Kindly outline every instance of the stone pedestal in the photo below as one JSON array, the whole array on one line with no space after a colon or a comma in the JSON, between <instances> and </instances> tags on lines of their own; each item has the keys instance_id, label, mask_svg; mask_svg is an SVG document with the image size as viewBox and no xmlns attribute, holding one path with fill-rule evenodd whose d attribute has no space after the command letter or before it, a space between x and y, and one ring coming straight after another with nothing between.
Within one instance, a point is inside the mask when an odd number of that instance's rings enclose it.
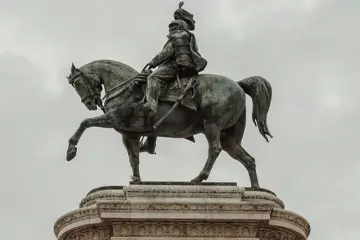
<instances>
[{"instance_id":1,"label":"stone pedestal","mask_svg":"<svg viewBox=\"0 0 360 240\"><path fill-rule=\"evenodd\" d=\"M64 215L57 220L54 227L55 236L60 240L163 240L167 239L180 240L204 240L208 239L227 240L241 239L246 240L306 240L310 232L310 227L306 219L295 213L285 210L283 202L268 190L255 191L237 186L236 183L209 183L198 185L192 185L174 182L172 183L152 183L132 184L122 187L103 187L92 190L80 203L80 208Z\"/></svg>"}]
</instances>

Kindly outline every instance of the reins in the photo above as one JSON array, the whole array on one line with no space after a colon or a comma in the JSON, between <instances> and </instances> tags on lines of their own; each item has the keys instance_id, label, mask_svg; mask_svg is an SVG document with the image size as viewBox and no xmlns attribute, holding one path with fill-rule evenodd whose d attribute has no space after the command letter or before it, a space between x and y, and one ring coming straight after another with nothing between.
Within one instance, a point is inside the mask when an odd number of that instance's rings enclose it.
<instances>
[{"instance_id":1,"label":"reins","mask_svg":"<svg viewBox=\"0 0 360 240\"><path fill-rule=\"evenodd\" d=\"M120 87L128 83L136 78L144 72L148 66L148 64L146 64L139 74L138 74L132 78L121 83L109 90L109 92L104 95L102 99L103 100L107 98L110 94Z\"/></svg>"},{"instance_id":2,"label":"reins","mask_svg":"<svg viewBox=\"0 0 360 240\"><path fill-rule=\"evenodd\" d=\"M110 89L108 93L107 93L103 96L102 100L106 99L107 97L120 87L128 83L132 80L136 78L136 76L132 78L121 83Z\"/></svg>"}]
</instances>

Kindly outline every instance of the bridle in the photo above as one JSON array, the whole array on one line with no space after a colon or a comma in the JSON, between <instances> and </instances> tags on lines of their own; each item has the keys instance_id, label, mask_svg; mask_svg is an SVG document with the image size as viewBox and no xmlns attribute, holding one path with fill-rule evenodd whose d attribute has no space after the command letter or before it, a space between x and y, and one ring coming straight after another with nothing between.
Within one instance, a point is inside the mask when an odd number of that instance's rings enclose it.
<instances>
[{"instance_id":1,"label":"bridle","mask_svg":"<svg viewBox=\"0 0 360 240\"><path fill-rule=\"evenodd\" d=\"M145 80L139 79L139 76L143 75L143 72L147 69L149 65L147 64L146 64L140 73L129 79L117 85L111 89L104 95L102 99L101 98L101 94L96 92L93 88L95 86L88 79L92 79L86 74L79 70L77 70L77 72L73 77L71 73L70 76L67 76L68 81L75 89L75 83L80 80L78 76L81 76L85 83L88 93L85 97L81 97L81 102L84 103L87 99L91 97L95 99L95 102L98 107L105 113L106 113L105 108L106 104L112 99L122 94L128 90L130 86L130 83L134 81L136 79L139 81L145 81L146 83L146 77L145 75ZM122 88L117 93L117 91L121 86ZM103 106L103 101L101 100L105 100L105 104Z\"/></svg>"},{"instance_id":2,"label":"bridle","mask_svg":"<svg viewBox=\"0 0 360 240\"><path fill-rule=\"evenodd\" d=\"M80 78L78 77L82 76L81 80L82 78L88 91L87 90L88 94L84 96L81 96L81 102L83 103L89 98L94 98L95 100L96 105L105 113L105 109L102 103L102 101L99 93L96 92L93 88L94 83L93 85L89 80L89 77L85 74L83 72L79 71L76 75L69 77L67 77L70 85L71 84L74 88L76 83L76 82L80 80Z\"/></svg>"}]
</instances>

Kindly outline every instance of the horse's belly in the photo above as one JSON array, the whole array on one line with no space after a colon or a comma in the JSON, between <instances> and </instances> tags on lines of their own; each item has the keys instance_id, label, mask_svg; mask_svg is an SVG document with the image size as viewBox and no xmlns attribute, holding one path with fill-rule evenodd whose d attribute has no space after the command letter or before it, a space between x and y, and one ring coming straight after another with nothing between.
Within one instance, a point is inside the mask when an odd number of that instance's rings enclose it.
<instances>
[{"instance_id":1,"label":"horse's belly","mask_svg":"<svg viewBox=\"0 0 360 240\"><path fill-rule=\"evenodd\" d=\"M202 131L202 122L198 112L189 109L181 106L178 106L162 123L158 128L156 132L158 136L167 137L181 137L179 138L191 136ZM162 117L169 111L173 104L164 103L159 105L156 120L157 121Z\"/></svg>"}]
</instances>

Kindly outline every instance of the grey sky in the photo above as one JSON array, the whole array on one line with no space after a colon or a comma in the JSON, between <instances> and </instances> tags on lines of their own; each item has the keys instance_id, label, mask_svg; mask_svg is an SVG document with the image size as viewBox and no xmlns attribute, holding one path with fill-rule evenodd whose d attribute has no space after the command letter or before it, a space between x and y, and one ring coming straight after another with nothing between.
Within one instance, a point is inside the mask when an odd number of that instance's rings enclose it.
<instances>
[{"instance_id":1,"label":"grey sky","mask_svg":"<svg viewBox=\"0 0 360 240\"><path fill-rule=\"evenodd\" d=\"M358 184L360 180L359 141L360 99L358 93L360 74L360 31L358 25L360 18L360 1L310 0L295 1L211 0L187 1L184 7L195 14L197 38L201 52L209 62L206 72L220 73L238 80L253 75L261 75L270 81L273 87L273 100L269 115L269 127L275 138L268 145L249 120L243 145L257 160L260 185L274 191L285 202L287 209L300 213L310 221L312 228L310 239L345 240L360 240L360 195ZM66 80L72 62L80 66L96 59L107 58L122 61L138 70L156 54L164 44L168 24L179 0L146 1L142 0L72 1L10 1L2 0L0 10L0 61L1 131L0 138L2 159L0 168L1 210L0 222L2 239L55 239L52 228L55 220L61 215L76 208L87 191L102 185L127 184L131 171L120 136L111 130L91 129L85 133L79 144L78 155L71 163L64 162L67 142L83 118L100 114L88 112ZM197 135L197 145L184 140L159 140L156 156L141 155L141 171L143 180L191 180L200 170L206 158L207 147L203 136ZM240 185L249 186L249 180L245 169L222 152L208 181L236 181ZM166 171L157 169L162 163L167 167ZM248 97L247 110L251 112L251 101Z\"/></svg>"}]
</instances>

